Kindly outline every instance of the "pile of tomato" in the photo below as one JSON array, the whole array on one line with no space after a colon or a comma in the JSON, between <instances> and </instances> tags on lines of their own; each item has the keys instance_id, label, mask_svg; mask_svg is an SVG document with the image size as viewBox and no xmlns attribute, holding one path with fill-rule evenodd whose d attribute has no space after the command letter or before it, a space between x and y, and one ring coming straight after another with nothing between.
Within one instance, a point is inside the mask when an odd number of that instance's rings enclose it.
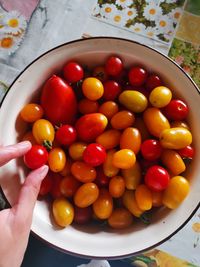
<instances>
[{"instance_id":1,"label":"pile of tomato","mask_svg":"<svg viewBox=\"0 0 200 267\"><path fill-rule=\"evenodd\" d=\"M24 162L28 168L35 169L45 164L49 164L49 172L41 184L40 197L49 196L48 200L52 203L51 212L55 221L59 226L64 227L72 223L84 224L92 221L99 222L105 222L113 228L119 229L128 227L139 217L162 206L172 209L177 208L189 193L189 183L187 178L183 176L187 166L194 156L194 149L192 145L192 135L187 120L189 109L185 101L175 98L174 89L170 89L164 85L159 75L149 72L143 67L137 65L126 68L119 56L109 56L104 65L89 69L74 61L67 62L59 75L52 75L43 86L39 103L28 103L21 111L21 118L31 126L22 139L31 141L32 147L24 157Z\"/></svg>"}]
</instances>

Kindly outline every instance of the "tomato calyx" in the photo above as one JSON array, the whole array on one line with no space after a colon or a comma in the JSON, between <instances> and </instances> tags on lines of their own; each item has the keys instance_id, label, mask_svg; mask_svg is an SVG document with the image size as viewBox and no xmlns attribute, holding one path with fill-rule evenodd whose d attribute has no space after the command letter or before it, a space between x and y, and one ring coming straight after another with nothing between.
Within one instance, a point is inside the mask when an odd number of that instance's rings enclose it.
<instances>
[{"instance_id":1,"label":"tomato calyx","mask_svg":"<svg viewBox=\"0 0 200 267\"><path fill-rule=\"evenodd\" d=\"M151 222L152 213L148 211L146 211L143 213L142 214L139 218L141 222L142 221L144 224L149 225Z\"/></svg>"},{"instance_id":2,"label":"tomato calyx","mask_svg":"<svg viewBox=\"0 0 200 267\"><path fill-rule=\"evenodd\" d=\"M48 150L46 151L50 151L52 148L52 142L48 140L44 140L43 142L43 146Z\"/></svg>"}]
</instances>

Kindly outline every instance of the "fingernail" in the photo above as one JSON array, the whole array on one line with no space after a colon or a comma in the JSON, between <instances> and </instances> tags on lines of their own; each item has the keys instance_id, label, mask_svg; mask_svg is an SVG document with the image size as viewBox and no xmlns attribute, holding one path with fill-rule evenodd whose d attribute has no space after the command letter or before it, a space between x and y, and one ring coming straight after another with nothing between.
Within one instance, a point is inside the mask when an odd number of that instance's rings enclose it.
<instances>
[{"instance_id":1,"label":"fingernail","mask_svg":"<svg viewBox=\"0 0 200 267\"><path fill-rule=\"evenodd\" d=\"M41 176L44 177L45 177L49 169L50 168L46 165L45 165L41 167L40 166L39 171Z\"/></svg>"},{"instance_id":2,"label":"fingernail","mask_svg":"<svg viewBox=\"0 0 200 267\"><path fill-rule=\"evenodd\" d=\"M28 141L23 141L17 144L17 146L21 148L27 148L32 146L30 142Z\"/></svg>"}]
</instances>

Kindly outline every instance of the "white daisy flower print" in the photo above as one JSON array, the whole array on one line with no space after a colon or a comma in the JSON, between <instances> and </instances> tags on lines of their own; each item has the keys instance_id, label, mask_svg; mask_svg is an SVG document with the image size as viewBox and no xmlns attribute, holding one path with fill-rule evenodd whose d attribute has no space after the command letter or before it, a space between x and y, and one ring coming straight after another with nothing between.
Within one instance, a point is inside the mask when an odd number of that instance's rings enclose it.
<instances>
[{"instance_id":1,"label":"white daisy flower print","mask_svg":"<svg viewBox=\"0 0 200 267\"><path fill-rule=\"evenodd\" d=\"M138 14L137 15L137 10L134 8L127 8L123 10L120 13L121 17L121 21L120 22L121 26L126 26L126 25L129 20L133 20Z\"/></svg>"},{"instance_id":2,"label":"white daisy flower print","mask_svg":"<svg viewBox=\"0 0 200 267\"><path fill-rule=\"evenodd\" d=\"M183 9L178 7L174 9L167 15L172 19L172 20L175 24L178 23L179 20L182 14L183 10Z\"/></svg>"},{"instance_id":3,"label":"white daisy flower print","mask_svg":"<svg viewBox=\"0 0 200 267\"><path fill-rule=\"evenodd\" d=\"M116 15L117 11L119 14L119 12L114 4L105 4L103 5L102 6L102 7L100 11L100 13L103 18L112 19L115 13Z\"/></svg>"},{"instance_id":4,"label":"white daisy flower print","mask_svg":"<svg viewBox=\"0 0 200 267\"><path fill-rule=\"evenodd\" d=\"M9 55L15 52L17 48L18 48L20 43L22 39L8 34L0 34L0 53L6 54Z\"/></svg>"},{"instance_id":5,"label":"white daisy flower print","mask_svg":"<svg viewBox=\"0 0 200 267\"><path fill-rule=\"evenodd\" d=\"M169 34L167 33L171 31L173 27L173 23L170 19L169 16L164 15L160 17L159 17L156 22L157 26L157 27L155 28L160 29L161 32L165 33Z\"/></svg>"},{"instance_id":6,"label":"white daisy flower print","mask_svg":"<svg viewBox=\"0 0 200 267\"><path fill-rule=\"evenodd\" d=\"M123 8L129 7L132 3L133 5L133 0L116 0L115 4L121 6Z\"/></svg>"},{"instance_id":7,"label":"white daisy flower print","mask_svg":"<svg viewBox=\"0 0 200 267\"><path fill-rule=\"evenodd\" d=\"M4 24L3 31L6 33L17 34L23 31L25 31L26 27L27 27L27 23L24 17L16 11L12 11L10 12L5 12L3 18L3 26Z\"/></svg>"},{"instance_id":8,"label":"white daisy flower print","mask_svg":"<svg viewBox=\"0 0 200 267\"><path fill-rule=\"evenodd\" d=\"M162 12L161 6L160 8L155 2L150 2L149 5L148 3L144 9L144 10L143 14L145 18L146 16L146 19L151 20L156 20L158 16L161 16Z\"/></svg>"},{"instance_id":9,"label":"white daisy flower print","mask_svg":"<svg viewBox=\"0 0 200 267\"><path fill-rule=\"evenodd\" d=\"M131 25L130 29L135 33L141 34L145 34L146 28L146 26L144 24L140 23L136 23L133 25Z\"/></svg>"}]
</instances>

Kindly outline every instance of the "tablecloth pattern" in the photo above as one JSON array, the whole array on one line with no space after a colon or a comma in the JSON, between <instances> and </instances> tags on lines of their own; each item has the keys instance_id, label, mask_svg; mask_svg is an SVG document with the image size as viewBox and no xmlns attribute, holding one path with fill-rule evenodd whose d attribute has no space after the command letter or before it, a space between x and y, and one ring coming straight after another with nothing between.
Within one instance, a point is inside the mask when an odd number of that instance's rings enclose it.
<instances>
[{"instance_id":1,"label":"tablecloth pattern","mask_svg":"<svg viewBox=\"0 0 200 267\"><path fill-rule=\"evenodd\" d=\"M154 0L100 0L96 1L90 0L85 0L84 6L80 0L71 0L67 1L63 0L52 1L48 0L31 0L27 1L23 0L0 0L0 100L2 98L11 83L20 71L37 56L49 49L64 42L79 38L82 36L95 36L99 35L124 37L144 43L153 47L168 55L176 61L193 79L200 86L200 0ZM200 266L200 211L198 211L189 223L177 234L158 248L144 254L125 260L135 266L158 267L167 267ZM0 196L0 205L4 207L5 203ZM39 37L37 33L38 29L41 34ZM67 21L68 28L64 26ZM74 26L74 31L69 30Z\"/></svg>"}]
</instances>

